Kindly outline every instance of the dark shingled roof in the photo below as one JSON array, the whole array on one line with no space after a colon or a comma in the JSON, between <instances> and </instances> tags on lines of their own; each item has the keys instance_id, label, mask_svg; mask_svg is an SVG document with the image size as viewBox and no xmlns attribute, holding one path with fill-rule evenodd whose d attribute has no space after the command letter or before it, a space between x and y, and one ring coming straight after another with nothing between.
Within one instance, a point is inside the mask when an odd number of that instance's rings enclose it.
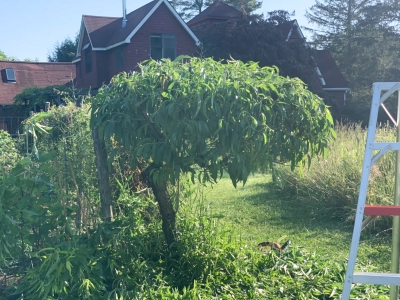
<instances>
[{"instance_id":1,"label":"dark shingled roof","mask_svg":"<svg viewBox=\"0 0 400 300\"><path fill-rule=\"evenodd\" d=\"M282 33L285 38L285 39L289 37L288 36L295 23L295 20L290 20L292 21L285 22L281 24L278 24L277 27Z\"/></svg>"},{"instance_id":2,"label":"dark shingled roof","mask_svg":"<svg viewBox=\"0 0 400 300\"><path fill-rule=\"evenodd\" d=\"M326 85L322 88L349 88L348 82L347 82L339 69L336 64L333 58L328 50L315 50L315 57L317 65L320 70L323 77L326 83Z\"/></svg>"},{"instance_id":3,"label":"dark shingled roof","mask_svg":"<svg viewBox=\"0 0 400 300\"><path fill-rule=\"evenodd\" d=\"M12 105L15 96L23 91L23 89L31 87L45 87L55 85L61 85L69 83L73 79L75 78L75 65L71 63L57 63L35 62L5 61L0 61L0 70L8 68L13 68L16 79L16 83L7 83L0 80L0 105Z\"/></svg>"},{"instance_id":4,"label":"dark shingled roof","mask_svg":"<svg viewBox=\"0 0 400 300\"><path fill-rule=\"evenodd\" d=\"M94 48L105 48L124 41L128 37L151 10L159 1L155 0L126 15L127 22L125 27L122 29L122 17L118 18L110 17L92 16L84 15L83 19L91 41Z\"/></svg>"},{"instance_id":5,"label":"dark shingled roof","mask_svg":"<svg viewBox=\"0 0 400 300\"><path fill-rule=\"evenodd\" d=\"M189 21L187 23L189 26L202 20L207 18L212 19L218 19L227 20L241 18L243 15L243 13L231 6L222 2L223 1L216 1L199 14L197 15Z\"/></svg>"}]
</instances>

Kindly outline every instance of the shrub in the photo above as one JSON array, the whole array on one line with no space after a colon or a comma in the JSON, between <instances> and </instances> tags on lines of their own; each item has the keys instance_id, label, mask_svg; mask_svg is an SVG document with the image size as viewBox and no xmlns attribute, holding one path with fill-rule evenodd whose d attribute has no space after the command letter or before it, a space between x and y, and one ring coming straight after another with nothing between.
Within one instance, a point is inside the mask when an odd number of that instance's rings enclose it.
<instances>
[{"instance_id":1,"label":"shrub","mask_svg":"<svg viewBox=\"0 0 400 300\"><path fill-rule=\"evenodd\" d=\"M5 173L9 172L9 171L15 164L18 160L19 156L15 141L11 138L11 137L6 131L0 130L0 176Z\"/></svg>"}]
</instances>

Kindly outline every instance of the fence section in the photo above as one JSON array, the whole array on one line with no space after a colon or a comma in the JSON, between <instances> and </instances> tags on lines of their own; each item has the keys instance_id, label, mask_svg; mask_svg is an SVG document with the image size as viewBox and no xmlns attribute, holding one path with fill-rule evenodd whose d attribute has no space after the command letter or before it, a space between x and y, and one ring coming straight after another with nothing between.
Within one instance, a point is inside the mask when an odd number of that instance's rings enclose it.
<instances>
[{"instance_id":1,"label":"fence section","mask_svg":"<svg viewBox=\"0 0 400 300\"><path fill-rule=\"evenodd\" d=\"M21 125L22 121L26 118L22 117L0 117L0 130L2 130L6 131L12 136L17 136L19 131L21 134Z\"/></svg>"}]
</instances>

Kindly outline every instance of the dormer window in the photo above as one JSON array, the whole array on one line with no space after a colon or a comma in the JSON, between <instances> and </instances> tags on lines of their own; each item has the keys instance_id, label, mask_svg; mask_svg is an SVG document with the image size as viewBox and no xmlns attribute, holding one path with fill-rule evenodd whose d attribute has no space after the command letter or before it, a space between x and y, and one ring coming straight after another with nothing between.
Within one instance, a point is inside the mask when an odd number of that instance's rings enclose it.
<instances>
[{"instance_id":1,"label":"dormer window","mask_svg":"<svg viewBox=\"0 0 400 300\"><path fill-rule=\"evenodd\" d=\"M16 83L16 78L15 73L13 68L5 68L7 69L2 69L1 72L2 77L2 81L6 83Z\"/></svg>"}]
</instances>

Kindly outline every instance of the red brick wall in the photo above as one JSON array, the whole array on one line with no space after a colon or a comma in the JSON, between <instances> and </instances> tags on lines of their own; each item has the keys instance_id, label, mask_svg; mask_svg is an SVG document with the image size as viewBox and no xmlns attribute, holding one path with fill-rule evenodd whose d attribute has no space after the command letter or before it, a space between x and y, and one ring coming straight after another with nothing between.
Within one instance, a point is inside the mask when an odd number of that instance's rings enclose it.
<instances>
[{"instance_id":1,"label":"red brick wall","mask_svg":"<svg viewBox=\"0 0 400 300\"><path fill-rule=\"evenodd\" d=\"M80 60L79 62L75 63L76 68L76 72L75 81L76 85L78 88L82 87L82 73L83 75L82 68L82 64Z\"/></svg>"},{"instance_id":2,"label":"red brick wall","mask_svg":"<svg viewBox=\"0 0 400 300\"><path fill-rule=\"evenodd\" d=\"M191 55L195 53L196 47L195 41L192 38L168 9L165 4L161 4L160 6L133 37L130 43L119 46L123 48L124 64L123 68L117 68L116 61L116 50L118 47L106 51L92 51L92 73L86 73L85 68L85 56L83 50L81 54L81 71L82 77L79 77L78 62L77 65L77 82L78 88L99 88L104 83L108 83L113 76L123 71L130 72L138 69L137 64L142 61L150 59L150 34L155 33L166 33L175 34L176 40L176 56L183 55ZM82 47L90 41L85 31Z\"/></svg>"},{"instance_id":3,"label":"red brick wall","mask_svg":"<svg viewBox=\"0 0 400 300\"><path fill-rule=\"evenodd\" d=\"M128 72L132 70L128 68L125 66L130 65L128 59L129 59L127 53L127 47L131 44L124 44L122 45L117 47L109 50L108 52L107 50L108 58L108 69L107 73L102 81L108 83L114 75L115 75L123 71ZM116 57L117 48L118 49L122 49L123 53L123 61L124 63L122 67L117 68Z\"/></svg>"},{"instance_id":4,"label":"red brick wall","mask_svg":"<svg viewBox=\"0 0 400 300\"><path fill-rule=\"evenodd\" d=\"M183 55L194 55L196 48L195 42L192 38L168 9L165 4L161 4L160 6L133 37L130 44L128 44L125 50L125 56L128 63L125 67L124 70L128 72L136 68L139 62L150 59L150 34L155 33L166 33L175 34L176 42L176 56Z\"/></svg>"},{"instance_id":5,"label":"red brick wall","mask_svg":"<svg viewBox=\"0 0 400 300\"><path fill-rule=\"evenodd\" d=\"M91 56L92 62L92 68L91 72L87 73L86 71L85 64L86 64L85 57L85 51L87 50L82 50L81 53L81 58L80 65L77 64L76 72L77 86L79 88L98 88L97 67L96 65L97 61L97 55L96 51L90 51L92 52ZM86 31L85 30L82 46L83 48L88 42L89 44L89 38ZM79 71L79 66L81 70L81 72L79 72ZM90 45L89 48L90 50Z\"/></svg>"},{"instance_id":6,"label":"red brick wall","mask_svg":"<svg viewBox=\"0 0 400 300\"><path fill-rule=\"evenodd\" d=\"M97 88L101 87L104 83L109 83L109 57L111 53L108 53L111 51L93 51L92 56L93 58L93 54L95 54L95 58L93 62L92 68L92 72L93 72L97 74L96 82L96 86L92 86ZM97 68L93 68L95 66Z\"/></svg>"}]
</instances>

